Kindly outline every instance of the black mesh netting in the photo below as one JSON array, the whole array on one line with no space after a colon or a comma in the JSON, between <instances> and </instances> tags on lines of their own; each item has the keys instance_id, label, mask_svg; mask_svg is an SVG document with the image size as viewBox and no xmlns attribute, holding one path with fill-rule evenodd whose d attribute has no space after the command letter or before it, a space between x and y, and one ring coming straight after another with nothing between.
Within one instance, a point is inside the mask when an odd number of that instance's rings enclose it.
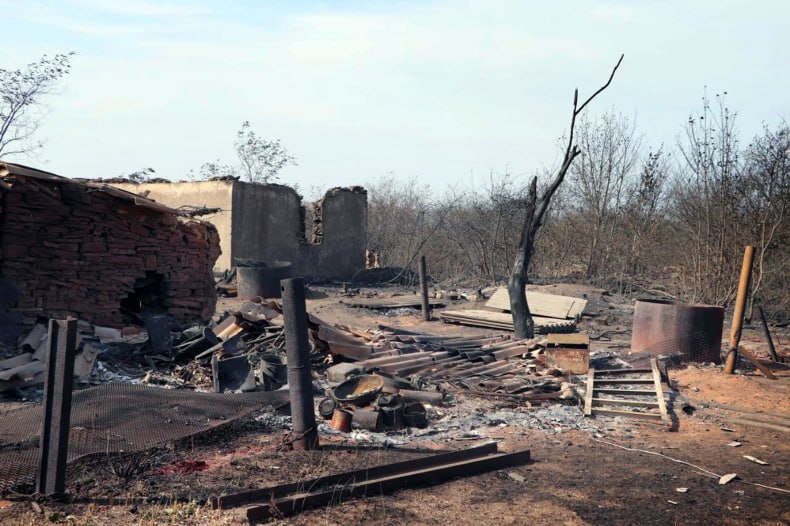
<instances>
[{"instance_id":1,"label":"black mesh netting","mask_svg":"<svg viewBox=\"0 0 790 526\"><path fill-rule=\"evenodd\" d=\"M139 451L155 445L188 437L206 431L267 407L278 408L288 404L288 391L276 391L235 394L202 393L183 390L170 390L135 384L109 383L73 393L68 452L68 463L91 455ZM39 405L0 413L0 494L15 486L34 481L39 460L39 437L42 420L43 407Z\"/></svg>"},{"instance_id":2,"label":"black mesh netting","mask_svg":"<svg viewBox=\"0 0 790 526\"><path fill-rule=\"evenodd\" d=\"M625 358L630 364L639 365L648 363L651 358L658 358L669 366L681 366L689 362L720 361L720 342L711 342L708 334L704 331L699 331L683 337L667 340L653 345L640 352L628 354Z\"/></svg>"}]
</instances>

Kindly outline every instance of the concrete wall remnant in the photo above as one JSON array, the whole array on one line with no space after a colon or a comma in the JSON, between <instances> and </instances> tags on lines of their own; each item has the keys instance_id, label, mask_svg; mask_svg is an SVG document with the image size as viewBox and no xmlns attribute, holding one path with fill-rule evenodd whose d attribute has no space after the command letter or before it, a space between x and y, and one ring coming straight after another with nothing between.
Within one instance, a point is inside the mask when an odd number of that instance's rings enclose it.
<instances>
[{"instance_id":1,"label":"concrete wall remnant","mask_svg":"<svg viewBox=\"0 0 790 526\"><path fill-rule=\"evenodd\" d=\"M262 261L291 261L294 275L316 279L348 279L365 267L365 252L367 237L367 192L361 187L329 189L317 203L303 203L300 195L291 187L275 184L261 185L232 180L217 180L200 182L120 184L113 185L128 191L142 194L174 208L186 206L221 208L222 212L203 218L214 224L219 232L222 255L216 262L215 272L233 267L235 258Z\"/></svg>"},{"instance_id":2,"label":"concrete wall remnant","mask_svg":"<svg viewBox=\"0 0 790 526\"><path fill-rule=\"evenodd\" d=\"M182 323L206 322L214 314L216 301L213 267L220 252L218 230L208 222L180 219L174 210L154 201L99 183L84 183L38 170L8 163L0 163L0 276L19 293L7 311L19 314L22 326L32 325L38 317L64 318L72 316L97 325L119 327L129 324L136 315L150 308L169 314Z\"/></svg>"}]
</instances>

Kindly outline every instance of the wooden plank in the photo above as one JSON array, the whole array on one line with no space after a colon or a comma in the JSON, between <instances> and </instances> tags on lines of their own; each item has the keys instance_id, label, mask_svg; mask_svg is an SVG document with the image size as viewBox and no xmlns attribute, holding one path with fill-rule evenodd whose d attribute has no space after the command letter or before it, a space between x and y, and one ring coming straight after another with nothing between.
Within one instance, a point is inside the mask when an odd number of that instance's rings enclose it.
<instances>
[{"instance_id":1,"label":"wooden plank","mask_svg":"<svg viewBox=\"0 0 790 526\"><path fill-rule=\"evenodd\" d=\"M786 420L790 420L790 414L767 411L753 408L748 408L713 402L705 401L707 402L697 402L700 404L704 403L706 406L713 407L729 411L742 413L753 416L757 416L762 415L767 416L771 416Z\"/></svg>"},{"instance_id":2,"label":"wooden plank","mask_svg":"<svg viewBox=\"0 0 790 526\"><path fill-rule=\"evenodd\" d=\"M601 370L597 370L597 374L601 375L602 374L614 374L637 373L652 373L652 369L648 368L635 368L631 369L615 369Z\"/></svg>"},{"instance_id":3,"label":"wooden plank","mask_svg":"<svg viewBox=\"0 0 790 526\"><path fill-rule=\"evenodd\" d=\"M590 339L588 334L578 333L573 333L569 334L565 333L551 333L547 335L546 342L547 346L552 347L573 347L588 348L589 346Z\"/></svg>"},{"instance_id":4,"label":"wooden plank","mask_svg":"<svg viewBox=\"0 0 790 526\"><path fill-rule=\"evenodd\" d=\"M587 384L585 396L585 405L584 414L587 416L591 416L594 385L595 368L590 368L588 371Z\"/></svg>"},{"instance_id":5,"label":"wooden plank","mask_svg":"<svg viewBox=\"0 0 790 526\"><path fill-rule=\"evenodd\" d=\"M595 387L594 390L596 393L607 394L611 394L634 395L651 396L655 395L655 391L651 390L647 390L633 389L633 390L613 388L601 388Z\"/></svg>"},{"instance_id":6,"label":"wooden plank","mask_svg":"<svg viewBox=\"0 0 790 526\"><path fill-rule=\"evenodd\" d=\"M656 420L663 421L662 415L655 413L647 413L634 411L600 408L596 407L592 409L596 413L600 413L642 419Z\"/></svg>"},{"instance_id":7,"label":"wooden plank","mask_svg":"<svg viewBox=\"0 0 790 526\"><path fill-rule=\"evenodd\" d=\"M596 378L595 380L596 384L604 383L609 384L653 384L654 382L653 378L630 378L626 379L622 378Z\"/></svg>"},{"instance_id":8,"label":"wooden plank","mask_svg":"<svg viewBox=\"0 0 790 526\"><path fill-rule=\"evenodd\" d=\"M656 358L652 358L650 362L653 375L653 379L656 392L657 400L662 419L665 423L669 421L661 382L661 376L658 367Z\"/></svg>"},{"instance_id":9,"label":"wooden plank","mask_svg":"<svg viewBox=\"0 0 790 526\"><path fill-rule=\"evenodd\" d=\"M421 307L422 303L422 298L418 295L412 296L399 296L388 298L368 298L346 299L341 299L340 302L353 307L360 307L377 309L378 308L391 308L414 307ZM444 300L436 299L429 299L429 306L441 306L445 304Z\"/></svg>"},{"instance_id":10,"label":"wooden plank","mask_svg":"<svg viewBox=\"0 0 790 526\"><path fill-rule=\"evenodd\" d=\"M658 407L658 402L647 401L633 400L615 399L597 398L593 398L592 403L598 403L614 405L641 406L645 406Z\"/></svg>"},{"instance_id":11,"label":"wooden plank","mask_svg":"<svg viewBox=\"0 0 790 526\"><path fill-rule=\"evenodd\" d=\"M740 419L730 419L727 421L734 424L743 425L762 428L769 429L786 433L790 433L790 427L762 422L742 418Z\"/></svg>"},{"instance_id":12,"label":"wooden plank","mask_svg":"<svg viewBox=\"0 0 790 526\"><path fill-rule=\"evenodd\" d=\"M526 291L527 300L530 310L533 315L560 319L575 318L582 313L587 304L587 300L571 297L532 291ZM502 311L510 312L510 301L507 289L503 287L498 289L491 297L486 304L486 307L493 308Z\"/></svg>"},{"instance_id":13,"label":"wooden plank","mask_svg":"<svg viewBox=\"0 0 790 526\"><path fill-rule=\"evenodd\" d=\"M769 379L775 380L778 378L765 366L750 352L740 347L738 351L745 357L762 373Z\"/></svg>"},{"instance_id":14,"label":"wooden plank","mask_svg":"<svg viewBox=\"0 0 790 526\"><path fill-rule=\"evenodd\" d=\"M483 457L463 460L454 463L420 468L412 471L397 473L378 478L366 477L360 480L349 480L346 485L320 488L315 491L308 490L278 498L269 498L264 504L247 509L246 515L250 524L258 524L272 518L279 518L310 507L323 506L353 497L380 494L385 491L391 491L409 487L435 483L452 478L523 465L529 462L530 456L529 449L510 453L497 453Z\"/></svg>"}]
</instances>

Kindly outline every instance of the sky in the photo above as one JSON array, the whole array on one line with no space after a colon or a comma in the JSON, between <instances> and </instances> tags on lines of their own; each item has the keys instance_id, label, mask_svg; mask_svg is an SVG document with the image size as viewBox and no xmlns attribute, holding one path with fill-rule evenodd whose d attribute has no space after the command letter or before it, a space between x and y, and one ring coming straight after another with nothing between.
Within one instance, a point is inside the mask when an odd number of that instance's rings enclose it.
<instances>
[{"instance_id":1,"label":"sky","mask_svg":"<svg viewBox=\"0 0 790 526\"><path fill-rule=\"evenodd\" d=\"M700 109L702 95L726 91L728 105L738 112L738 127L745 140L759 132L763 123L773 125L790 116L790 3L786 1L670 0L440 1L286 1L65 0L49 1L0 0L4 37L0 52L0 67L14 70L47 54L74 51L71 74L62 81L60 92L47 100L47 112L38 136L46 145L34 157L9 159L71 177L111 177L153 166L157 176L179 181L208 161L234 162L233 139L242 122L248 120L259 136L280 140L299 163L281 171L281 181L304 189L366 184L389 174L404 181L417 180L434 188L479 187L493 171L523 177L557 166L561 155L557 141L568 129L574 87L583 99L604 83L621 53L626 55L611 86L589 106L590 116L613 110L635 119L646 146L675 145L689 114Z\"/></svg>"}]
</instances>

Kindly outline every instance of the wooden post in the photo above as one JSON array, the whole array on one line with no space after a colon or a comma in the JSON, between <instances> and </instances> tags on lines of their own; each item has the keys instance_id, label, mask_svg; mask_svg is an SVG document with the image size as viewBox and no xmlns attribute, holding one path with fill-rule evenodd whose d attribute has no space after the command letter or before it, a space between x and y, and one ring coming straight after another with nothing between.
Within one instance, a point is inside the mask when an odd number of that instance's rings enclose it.
<instances>
[{"instance_id":1,"label":"wooden post","mask_svg":"<svg viewBox=\"0 0 790 526\"><path fill-rule=\"evenodd\" d=\"M776 352L770 331L761 305L757 307L761 320L769 350L771 358L774 362L778 362L778 356Z\"/></svg>"},{"instance_id":2,"label":"wooden post","mask_svg":"<svg viewBox=\"0 0 790 526\"><path fill-rule=\"evenodd\" d=\"M59 498L65 496L65 476L69 435L74 363L76 347L77 319L49 320L47 369L44 396L44 416L40 441L41 457L37 482L37 492L52 497Z\"/></svg>"},{"instance_id":3,"label":"wooden post","mask_svg":"<svg viewBox=\"0 0 790 526\"><path fill-rule=\"evenodd\" d=\"M731 326L729 348L724 369L724 374L732 374L735 370L738 359L738 346L741 338L742 326L745 309L750 283L754 251L754 247L748 244L745 249L739 283Z\"/></svg>"},{"instance_id":4,"label":"wooden post","mask_svg":"<svg viewBox=\"0 0 790 526\"><path fill-rule=\"evenodd\" d=\"M431 318L430 305L428 297L427 270L426 259L425 255L422 255L419 262L419 276L422 299L422 310L424 321L430 321Z\"/></svg>"}]
</instances>

